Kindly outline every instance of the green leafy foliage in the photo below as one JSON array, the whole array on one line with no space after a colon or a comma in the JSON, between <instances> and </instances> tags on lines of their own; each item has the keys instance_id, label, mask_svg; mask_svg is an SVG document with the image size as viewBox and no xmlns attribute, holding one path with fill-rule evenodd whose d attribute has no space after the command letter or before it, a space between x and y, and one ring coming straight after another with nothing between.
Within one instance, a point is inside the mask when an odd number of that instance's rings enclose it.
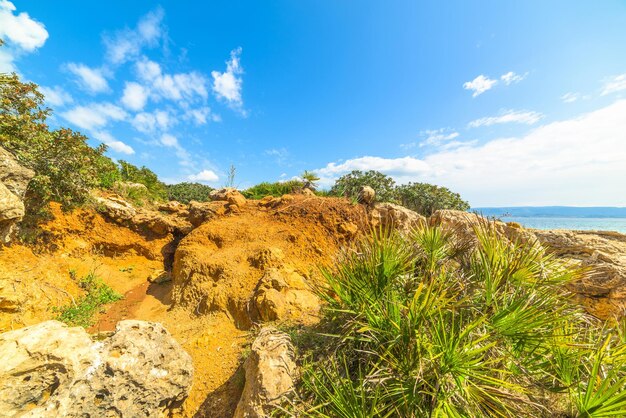
<instances>
[{"instance_id":1,"label":"green leafy foliage","mask_svg":"<svg viewBox=\"0 0 626 418\"><path fill-rule=\"evenodd\" d=\"M487 222L474 228L475 242L465 234L423 224L408 238L395 233L377 232L346 252L335 267L323 271L328 284L317 290L326 303L323 323L325 344L316 344L316 352L298 347L305 360L299 401L292 404L290 413L300 416L331 417L373 417L384 416L417 417L531 417L539 416L590 417L626 416L626 340L622 326L605 326L582 310L572 299L566 285L583 276L584 272L573 270L533 243L511 242L498 234L492 224Z\"/></svg>"},{"instance_id":2,"label":"green leafy foliage","mask_svg":"<svg viewBox=\"0 0 626 418\"><path fill-rule=\"evenodd\" d=\"M77 326L88 327L93 325L93 317L101 308L105 304L119 300L123 297L114 291L92 272L79 281L79 285L87 293L77 301L70 304L64 307L57 308L58 315L57 319L71 326Z\"/></svg>"},{"instance_id":3,"label":"green leafy foliage","mask_svg":"<svg viewBox=\"0 0 626 418\"><path fill-rule=\"evenodd\" d=\"M120 169L119 169L121 181L141 184L145 186L148 193L148 197L154 200L161 201L167 200L168 194L168 190L166 185L158 179L158 176L151 170L144 166L140 168L120 159L119 164Z\"/></svg>"},{"instance_id":4,"label":"green leafy foliage","mask_svg":"<svg viewBox=\"0 0 626 418\"><path fill-rule=\"evenodd\" d=\"M390 177L377 171L371 170L364 172L359 170L355 170L337 179L331 190L331 194L338 196L342 196L350 198L356 198L362 186L370 186L375 190L377 201L395 201L395 181Z\"/></svg>"},{"instance_id":5,"label":"green leafy foliage","mask_svg":"<svg viewBox=\"0 0 626 418\"><path fill-rule=\"evenodd\" d=\"M64 208L68 208L85 203L90 188L106 186L109 178L116 176L117 169L114 163L103 155L106 150L105 144L94 148L87 144L87 139L84 135L66 128L50 131L46 122L51 110L44 107L44 98L34 83L22 83L15 74L10 75L2 74L0 78L0 145L15 155L20 163L36 172L36 176L31 182L28 189L26 205L30 213L40 213L44 211L47 203L52 200L62 203Z\"/></svg>"},{"instance_id":6,"label":"green leafy foliage","mask_svg":"<svg viewBox=\"0 0 626 418\"><path fill-rule=\"evenodd\" d=\"M288 194L297 192L303 189L304 185L304 182L297 180L289 180L291 181L268 183L270 182L264 182L251 187L243 191L242 194L249 199L261 199L267 196L279 197Z\"/></svg>"},{"instance_id":7,"label":"green leafy foliage","mask_svg":"<svg viewBox=\"0 0 626 418\"><path fill-rule=\"evenodd\" d=\"M398 203L425 216L429 216L436 211L441 209L466 210L470 208L469 204L461 198L459 194L451 191L447 188L425 183L412 183L396 186L395 182L391 177L377 171L372 170L364 172L356 170L339 178L331 189L329 194L337 196L344 196L351 199L357 199L362 186L370 186L375 190L377 201Z\"/></svg>"},{"instance_id":8,"label":"green leafy foliage","mask_svg":"<svg viewBox=\"0 0 626 418\"><path fill-rule=\"evenodd\" d=\"M209 194L214 189L209 186L198 183L183 182L177 184L167 185L168 199L187 204L191 201L205 202L210 200Z\"/></svg>"},{"instance_id":9,"label":"green leafy foliage","mask_svg":"<svg viewBox=\"0 0 626 418\"><path fill-rule=\"evenodd\" d=\"M396 197L400 204L405 207L423 215L428 216L432 215L435 211L442 209L449 209L465 211L469 209L470 205L465 201L461 197L458 193L453 193L447 188L425 183L407 183L409 184L397 186L395 191Z\"/></svg>"}]
</instances>

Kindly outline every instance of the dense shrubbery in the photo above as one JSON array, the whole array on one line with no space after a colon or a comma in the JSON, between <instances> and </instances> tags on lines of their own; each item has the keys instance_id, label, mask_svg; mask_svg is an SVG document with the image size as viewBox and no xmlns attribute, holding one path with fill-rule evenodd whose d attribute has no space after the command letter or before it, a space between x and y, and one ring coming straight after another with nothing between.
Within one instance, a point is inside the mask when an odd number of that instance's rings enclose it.
<instances>
[{"instance_id":1,"label":"dense shrubbery","mask_svg":"<svg viewBox=\"0 0 626 418\"><path fill-rule=\"evenodd\" d=\"M147 189L137 197L137 188L127 196L133 200L163 200L167 198L167 189L154 173L145 167L138 168L122 160L119 165L103 154L107 149L106 145L102 144L94 148L87 144L87 137L66 127L51 131L46 122L52 111L44 106L44 98L35 83L22 83L16 75L0 74L0 145L15 155L21 164L36 171L36 175L30 183L26 194L26 208L32 216L44 214L49 201L59 201L65 209L83 204L88 198L90 189L99 187L119 191L132 190L116 187L119 182L142 183Z\"/></svg>"},{"instance_id":2,"label":"dense shrubbery","mask_svg":"<svg viewBox=\"0 0 626 418\"><path fill-rule=\"evenodd\" d=\"M537 245L511 242L497 235L492 225L476 226L477 243L437 227L423 226L407 239L394 234L375 236L361 243L355 251L346 252L337 268L324 272L329 286L319 292L327 304L324 317L325 333L316 337L315 350L300 347L307 360L301 384L301 399L293 405L299 416L338 417L590 417L624 416L626 412L626 336L623 331L611 329L583 312L572 299L565 286L581 274L568 268Z\"/></svg>"},{"instance_id":3,"label":"dense shrubbery","mask_svg":"<svg viewBox=\"0 0 626 418\"><path fill-rule=\"evenodd\" d=\"M44 107L43 97L34 83L21 83L16 75L2 74L0 82L0 145L14 154L20 163L36 172L36 177L31 181L27 193L27 206L31 212L37 212L43 209L50 200L58 201L66 208L81 204L87 199L89 189L101 186L105 178L117 170L114 163L103 155L106 150L106 146L91 147L86 143L87 139L84 135L65 128L50 131L45 121L50 114L50 110Z\"/></svg>"},{"instance_id":4,"label":"dense shrubbery","mask_svg":"<svg viewBox=\"0 0 626 418\"><path fill-rule=\"evenodd\" d=\"M297 192L303 189L305 182L298 180L289 180L291 181L268 183L270 182L265 182L258 184L243 191L242 194L249 199L261 199L266 196L279 197L283 195Z\"/></svg>"},{"instance_id":5,"label":"dense shrubbery","mask_svg":"<svg viewBox=\"0 0 626 418\"><path fill-rule=\"evenodd\" d=\"M205 202L210 200L209 195L213 188L199 183L182 182L177 184L167 185L168 199L187 204L191 201Z\"/></svg>"},{"instance_id":6,"label":"dense shrubbery","mask_svg":"<svg viewBox=\"0 0 626 418\"><path fill-rule=\"evenodd\" d=\"M452 192L447 188L425 183L410 183L396 187L395 191L396 197L401 205L426 216L430 216L436 211L442 209L450 209L466 211L470 208L469 204L465 201L461 199L460 194Z\"/></svg>"},{"instance_id":7,"label":"dense shrubbery","mask_svg":"<svg viewBox=\"0 0 626 418\"><path fill-rule=\"evenodd\" d=\"M386 202L395 200L395 181L390 177L377 171L371 170L364 172L359 170L355 170L339 178L331 188L331 194L338 196L344 196L350 198L356 198L362 186L367 186L371 187L376 191L376 200Z\"/></svg>"},{"instance_id":8,"label":"dense shrubbery","mask_svg":"<svg viewBox=\"0 0 626 418\"><path fill-rule=\"evenodd\" d=\"M466 201L462 200L459 194L453 192L446 188L424 183L410 183L406 185L396 186L394 181L391 177L379 172L371 170L364 172L356 170L339 178L331 189L330 194L356 199L362 186L370 186L375 190L377 201L398 203L425 216L429 216L438 209L468 210L470 206Z\"/></svg>"}]
</instances>

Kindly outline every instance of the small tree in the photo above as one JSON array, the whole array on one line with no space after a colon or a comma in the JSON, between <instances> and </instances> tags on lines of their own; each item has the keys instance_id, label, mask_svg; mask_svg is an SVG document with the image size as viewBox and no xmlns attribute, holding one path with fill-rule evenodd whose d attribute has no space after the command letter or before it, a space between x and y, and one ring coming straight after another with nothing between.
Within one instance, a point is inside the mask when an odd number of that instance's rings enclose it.
<instances>
[{"instance_id":1,"label":"small tree","mask_svg":"<svg viewBox=\"0 0 626 418\"><path fill-rule=\"evenodd\" d=\"M307 188L313 190L317 189L317 182L321 179L313 172L311 172L306 170L301 174L300 178L301 177L304 183L303 188Z\"/></svg>"},{"instance_id":2,"label":"small tree","mask_svg":"<svg viewBox=\"0 0 626 418\"><path fill-rule=\"evenodd\" d=\"M436 211L442 209L467 210L471 207L467 202L463 200L459 194L451 191L447 188L425 183L410 183L396 187L396 195L401 205L402 205L425 216L430 216Z\"/></svg>"},{"instance_id":3,"label":"small tree","mask_svg":"<svg viewBox=\"0 0 626 418\"><path fill-rule=\"evenodd\" d=\"M335 183L331 189L331 194L335 195L344 196L350 198L356 198L362 186L370 186L376 191L376 201L391 201L395 200L395 182L391 177L377 171L371 170L364 172L359 170L355 170L339 178Z\"/></svg>"}]
</instances>

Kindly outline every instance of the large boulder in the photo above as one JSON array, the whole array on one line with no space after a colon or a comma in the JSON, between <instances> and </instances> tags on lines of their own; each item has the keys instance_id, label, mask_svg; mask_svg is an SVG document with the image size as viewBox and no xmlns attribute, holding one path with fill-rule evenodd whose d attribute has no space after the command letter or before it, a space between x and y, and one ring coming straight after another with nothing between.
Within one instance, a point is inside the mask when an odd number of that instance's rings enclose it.
<instances>
[{"instance_id":1,"label":"large boulder","mask_svg":"<svg viewBox=\"0 0 626 418\"><path fill-rule=\"evenodd\" d=\"M426 218L415 212L402 206L390 203L376 203L370 212L370 222L374 228L392 229L396 229L403 233L408 233L414 228L418 226L422 223L426 222Z\"/></svg>"},{"instance_id":2,"label":"large boulder","mask_svg":"<svg viewBox=\"0 0 626 418\"><path fill-rule=\"evenodd\" d=\"M485 226L493 227L497 233L513 242L524 242L535 243L537 239L532 231L526 229L514 223L505 223L499 220L486 218L478 214L456 210L437 210L429 219L430 225L439 225L445 228L455 230L459 235L472 239L475 237L475 229Z\"/></svg>"},{"instance_id":3,"label":"large boulder","mask_svg":"<svg viewBox=\"0 0 626 418\"><path fill-rule=\"evenodd\" d=\"M268 321L288 321L304 323L314 323L320 310L321 302L312 290L305 277L293 269L285 265L280 268L271 267L267 270L257 285L252 301L255 314L255 320Z\"/></svg>"},{"instance_id":4,"label":"large boulder","mask_svg":"<svg viewBox=\"0 0 626 418\"><path fill-rule=\"evenodd\" d=\"M134 320L119 322L113 335L98 341L93 341L83 328L70 328L55 320L0 334L0 416L9 417L113 417L159 417L165 410L182 402L187 395L192 382L193 368L191 358L160 324Z\"/></svg>"},{"instance_id":5,"label":"large boulder","mask_svg":"<svg viewBox=\"0 0 626 418\"><path fill-rule=\"evenodd\" d=\"M9 191L21 199L23 198L30 181L34 176L35 172L25 167L21 166L13 155L2 147L0 147L0 182L4 184Z\"/></svg>"},{"instance_id":6,"label":"large boulder","mask_svg":"<svg viewBox=\"0 0 626 418\"><path fill-rule=\"evenodd\" d=\"M369 205L374 203L376 195L375 191L372 187L368 186L364 186L359 190L358 197L358 202L364 204Z\"/></svg>"},{"instance_id":7,"label":"large boulder","mask_svg":"<svg viewBox=\"0 0 626 418\"><path fill-rule=\"evenodd\" d=\"M245 373L245 386L233 418L263 418L268 417L272 410L293 393L297 370L295 362L294 348L288 335L271 327L264 327L259 333L252 346L251 352L244 365Z\"/></svg>"},{"instance_id":8,"label":"large boulder","mask_svg":"<svg viewBox=\"0 0 626 418\"><path fill-rule=\"evenodd\" d=\"M27 188L30 181L35 174L32 170L22 167L11 153L0 147L0 243L7 244L10 240L16 226L22 219L25 214L25 210L23 199Z\"/></svg>"},{"instance_id":9,"label":"large boulder","mask_svg":"<svg viewBox=\"0 0 626 418\"><path fill-rule=\"evenodd\" d=\"M626 235L615 232L606 231L534 230L534 234L544 247L559 257L589 270L590 274L585 275L581 280L572 283L571 288L581 296L581 300L590 312L599 317L606 318L626 312Z\"/></svg>"},{"instance_id":10,"label":"large boulder","mask_svg":"<svg viewBox=\"0 0 626 418\"><path fill-rule=\"evenodd\" d=\"M246 199L238 190L234 188L227 187L225 188L211 191L209 195L212 201L227 201L230 209L237 208L243 208L246 203Z\"/></svg>"}]
</instances>

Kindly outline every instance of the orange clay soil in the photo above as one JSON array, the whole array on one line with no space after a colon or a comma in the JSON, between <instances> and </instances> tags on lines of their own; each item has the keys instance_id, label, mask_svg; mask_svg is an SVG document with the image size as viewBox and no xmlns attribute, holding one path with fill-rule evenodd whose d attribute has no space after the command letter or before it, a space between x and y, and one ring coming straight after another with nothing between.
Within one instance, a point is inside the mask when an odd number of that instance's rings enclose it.
<instances>
[{"instance_id":1,"label":"orange clay soil","mask_svg":"<svg viewBox=\"0 0 626 418\"><path fill-rule=\"evenodd\" d=\"M242 355L250 342L249 327L258 322L258 312L237 308L248 305L260 280L271 269L293 272L308 281L318 280L319 266L332 264L340 248L346 246L367 227L365 208L342 199L301 196L286 196L281 199L266 199L260 202L248 201L245 206L211 220L192 231L178 246L172 281L161 284L149 283L146 278L165 267L162 252L174 238L145 236L108 221L92 210L79 210L63 214L56 204L52 208L55 219L42 226L44 237L39 244L28 246L16 244L0 250L0 332L55 318L54 307L64 306L80 296L82 291L70 276L70 270L79 278L93 271L107 284L123 295L123 299L106 307L91 328L91 332L112 330L120 319L134 319L161 322L191 355L194 362L194 383L188 399L171 415L177 417L232 417L243 386ZM307 323L316 320L311 314L295 318Z\"/></svg>"}]
</instances>

